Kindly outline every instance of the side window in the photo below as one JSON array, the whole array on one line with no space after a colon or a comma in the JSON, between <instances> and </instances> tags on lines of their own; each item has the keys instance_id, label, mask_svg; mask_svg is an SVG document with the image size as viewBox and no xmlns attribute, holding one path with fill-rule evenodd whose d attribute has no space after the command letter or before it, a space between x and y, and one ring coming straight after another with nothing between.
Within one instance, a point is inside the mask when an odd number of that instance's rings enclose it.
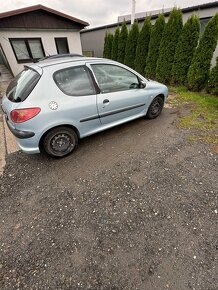
<instances>
[{"instance_id":1,"label":"side window","mask_svg":"<svg viewBox=\"0 0 218 290\"><path fill-rule=\"evenodd\" d=\"M68 68L58 71L54 74L54 78L55 82L61 91L62 90L65 94L75 96L80 96L91 95L96 94L91 78L88 72L86 67L82 66L78 67L74 67Z\"/></svg>"},{"instance_id":2,"label":"side window","mask_svg":"<svg viewBox=\"0 0 218 290\"><path fill-rule=\"evenodd\" d=\"M112 92L128 90L135 89L140 87L139 81L136 75L125 69L121 67L115 65L107 64L93 64L91 66L95 75L102 93L108 93Z\"/></svg>"}]
</instances>

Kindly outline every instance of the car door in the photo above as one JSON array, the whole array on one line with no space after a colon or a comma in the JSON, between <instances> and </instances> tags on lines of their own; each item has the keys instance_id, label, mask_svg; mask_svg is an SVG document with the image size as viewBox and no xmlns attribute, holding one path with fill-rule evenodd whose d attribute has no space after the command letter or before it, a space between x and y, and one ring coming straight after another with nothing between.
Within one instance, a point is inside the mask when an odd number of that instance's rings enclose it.
<instances>
[{"instance_id":1,"label":"car door","mask_svg":"<svg viewBox=\"0 0 218 290\"><path fill-rule=\"evenodd\" d=\"M88 68L83 65L78 66L70 66L66 68L59 70L54 73L54 80L60 90L60 94L57 99L62 100L61 105L61 118L67 120L71 120L73 125L75 125L79 131L81 136L91 132L101 125L96 104L97 100L96 90L92 80L92 76Z\"/></svg>"},{"instance_id":2,"label":"car door","mask_svg":"<svg viewBox=\"0 0 218 290\"><path fill-rule=\"evenodd\" d=\"M91 68L93 72L101 92L97 96L97 105L100 118L102 124L107 124L115 122L119 123L119 121L124 122L140 116L144 114L146 110L146 101L147 95L146 90L142 87L140 82L138 76L133 73L125 68L115 64L97 63L99 64L91 64Z\"/></svg>"}]
</instances>

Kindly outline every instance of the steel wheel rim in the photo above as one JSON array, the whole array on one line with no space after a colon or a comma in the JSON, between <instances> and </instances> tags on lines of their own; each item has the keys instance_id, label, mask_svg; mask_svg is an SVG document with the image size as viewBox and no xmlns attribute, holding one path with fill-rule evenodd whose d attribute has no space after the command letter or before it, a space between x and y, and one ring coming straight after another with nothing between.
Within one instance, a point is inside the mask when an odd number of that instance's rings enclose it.
<instances>
[{"instance_id":1,"label":"steel wheel rim","mask_svg":"<svg viewBox=\"0 0 218 290\"><path fill-rule=\"evenodd\" d=\"M75 145L74 144L72 141L71 137L67 134L66 133L62 133L54 136L53 137L51 140L50 145L53 152L60 154L64 153L65 154L71 152Z\"/></svg>"},{"instance_id":2,"label":"steel wheel rim","mask_svg":"<svg viewBox=\"0 0 218 290\"><path fill-rule=\"evenodd\" d=\"M151 107L151 111L152 115L157 115L161 110L161 104L159 100L155 100L152 105Z\"/></svg>"}]
</instances>

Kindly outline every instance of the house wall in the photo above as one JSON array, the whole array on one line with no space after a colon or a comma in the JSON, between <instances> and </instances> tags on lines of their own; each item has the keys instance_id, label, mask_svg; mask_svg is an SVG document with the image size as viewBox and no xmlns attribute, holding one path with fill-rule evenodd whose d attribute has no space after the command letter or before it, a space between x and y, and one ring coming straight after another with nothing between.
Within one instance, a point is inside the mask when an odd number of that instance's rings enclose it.
<instances>
[{"instance_id":1,"label":"house wall","mask_svg":"<svg viewBox=\"0 0 218 290\"><path fill-rule=\"evenodd\" d=\"M10 38L41 38L43 47L46 55L53 54L57 54L56 44L54 38L57 37L67 37L68 41L69 49L70 53L82 53L80 35L79 31L54 31L50 30L44 31L40 30L36 31L37 30L27 31L18 31L5 30L0 32L0 41L3 51L6 56L11 69L14 75L17 75L23 68L26 63L18 64L14 53L10 43L8 40Z\"/></svg>"},{"instance_id":2,"label":"house wall","mask_svg":"<svg viewBox=\"0 0 218 290\"><path fill-rule=\"evenodd\" d=\"M97 28L89 29L81 31L81 37L82 49L84 52L87 51L93 51L94 56L101 57L103 56L104 38L107 30L107 32L115 33L114 32L118 24L121 28L122 23L116 23L114 24ZM200 19L209 18L213 17L217 12L218 14L218 7L212 7L214 8L210 8L183 13L183 22L185 23L192 14L194 13L198 15ZM216 61L215 62L217 55L218 57L218 44L217 47L213 57L212 64L213 65L215 65ZM152 23L153 25L158 17L153 16ZM143 22L143 21L138 20L139 26L142 26ZM168 15L164 18L168 21ZM130 28L130 24L127 24L128 29Z\"/></svg>"}]
</instances>

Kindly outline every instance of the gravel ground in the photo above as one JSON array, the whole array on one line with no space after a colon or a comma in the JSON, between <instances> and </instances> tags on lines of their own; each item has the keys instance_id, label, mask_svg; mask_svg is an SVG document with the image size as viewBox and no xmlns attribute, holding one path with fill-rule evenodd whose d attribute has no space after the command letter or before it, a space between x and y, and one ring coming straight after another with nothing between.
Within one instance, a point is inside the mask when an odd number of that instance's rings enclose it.
<instances>
[{"instance_id":1,"label":"gravel ground","mask_svg":"<svg viewBox=\"0 0 218 290\"><path fill-rule=\"evenodd\" d=\"M161 290L165 289L180 290L216 290L218 285L217 258L218 247L217 236L217 194L218 190L217 179L217 155L212 152L210 146L200 143L191 144L187 140L188 132L177 129L176 124L180 112L167 108L158 119L150 121L141 119L82 140L80 146L74 154L62 160L53 160L40 155L28 156L19 152L8 156L6 168L1 181L0 242L0 289L105 289L110 290L126 289Z\"/></svg>"}]
</instances>

